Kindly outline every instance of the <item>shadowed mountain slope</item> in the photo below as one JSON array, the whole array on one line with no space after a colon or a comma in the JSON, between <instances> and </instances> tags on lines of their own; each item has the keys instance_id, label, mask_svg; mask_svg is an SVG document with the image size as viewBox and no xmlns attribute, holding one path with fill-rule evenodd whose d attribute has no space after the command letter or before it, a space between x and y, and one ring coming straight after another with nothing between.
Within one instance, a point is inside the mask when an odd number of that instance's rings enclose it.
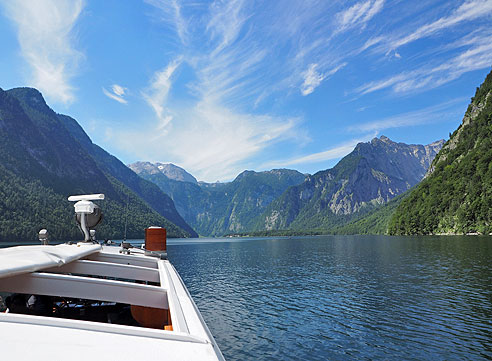
<instances>
[{"instance_id":1,"label":"shadowed mountain slope","mask_svg":"<svg viewBox=\"0 0 492 361\"><path fill-rule=\"evenodd\" d=\"M50 109L39 92L31 88L17 88L7 91L0 90L0 180L0 240L5 241L36 240L37 231L42 228L47 228L52 240L70 240L82 238L74 221L73 204L67 201L66 197L71 194L98 193L105 193L106 199L98 203L105 212L105 220L98 229L98 238L123 238L126 205L129 198L128 238L142 238L144 228L150 225L160 225L168 228L170 236L189 236L189 234L152 209L142 198L105 169L101 168L91 154L74 138L55 112Z\"/></svg>"},{"instance_id":2,"label":"shadowed mountain slope","mask_svg":"<svg viewBox=\"0 0 492 361\"><path fill-rule=\"evenodd\" d=\"M125 165L117 158L113 156L97 145L92 143L88 136L76 121L75 119L65 115L58 115L60 119L73 137L78 140L82 147L89 153L101 170L114 177L132 190L151 206L156 211L167 219L187 232L193 237L199 236L186 222L180 215L176 209L174 203L170 197L162 191L153 183L139 176Z\"/></svg>"}]
</instances>

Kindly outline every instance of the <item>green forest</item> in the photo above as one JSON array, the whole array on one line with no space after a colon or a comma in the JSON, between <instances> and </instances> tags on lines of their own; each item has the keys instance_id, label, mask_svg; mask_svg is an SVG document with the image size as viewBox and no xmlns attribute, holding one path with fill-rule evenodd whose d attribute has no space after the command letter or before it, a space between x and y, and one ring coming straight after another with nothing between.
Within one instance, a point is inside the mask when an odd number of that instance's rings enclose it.
<instances>
[{"instance_id":1,"label":"green forest","mask_svg":"<svg viewBox=\"0 0 492 361\"><path fill-rule=\"evenodd\" d=\"M411 234L463 234L470 233L491 234L492 228L492 71L486 78L483 84L478 88L467 110L462 124L452 135L432 164L433 172L427 177L404 199L392 218L389 225L389 233L394 235Z\"/></svg>"}]
</instances>

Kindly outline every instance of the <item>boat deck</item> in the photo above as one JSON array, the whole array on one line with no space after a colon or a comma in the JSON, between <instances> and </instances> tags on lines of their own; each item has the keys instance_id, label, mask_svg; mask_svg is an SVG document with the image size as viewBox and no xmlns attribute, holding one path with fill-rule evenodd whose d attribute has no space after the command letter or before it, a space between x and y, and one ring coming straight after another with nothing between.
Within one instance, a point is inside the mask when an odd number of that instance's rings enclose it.
<instances>
[{"instance_id":1,"label":"boat deck","mask_svg":"<svg viewBox=\"0 0 492 361\"><path fill-rule=\"evenodd\" d=\"M57 311L55 306L46 316L35 312L16 312L0 313L0 337L3 355L11 355L20 360L35 357L40 360L66 358L76 360L91 357L95 359L134 360L157 358L164 360L224 360L222 355L179 275L169 261L145 255L143 250L131 248L128 255L118 247L80 243L75 245L41 246L27 246L29 253L21 247L0 250L0 291L18 295L42 295L60 306L60 300L68 300L63 306L72 308ZM158 326L143 327L136 322L112 322L110 313L100 318L108 322L95 322L86 319L95 319L96 310L119 308L127 310L127 316L141 309L159 311L150 315L166 315L163 328ZM91 305L85 308L69 300L82 300Z\"/></svg>"}]
</instances>

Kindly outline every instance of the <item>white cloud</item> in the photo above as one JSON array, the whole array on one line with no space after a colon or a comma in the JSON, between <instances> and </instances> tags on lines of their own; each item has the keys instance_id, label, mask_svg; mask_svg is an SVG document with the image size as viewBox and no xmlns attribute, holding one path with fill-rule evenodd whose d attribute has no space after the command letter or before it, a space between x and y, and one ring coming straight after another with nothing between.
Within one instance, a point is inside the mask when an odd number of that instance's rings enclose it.
<instances>
[{"instance_id":1,"label":"white cloud","mask_svg":"<svg viewBox=\"0 0 492 361\"><path fill-rule=\"evenodd\" d=\"M50 0L29 1L13 0L3 2L7 15L17 27L18 33L18 38L22 55L30 67L30 73L29 82L51 100L67 104L75 100L74 89L71 80L76 74L78 64L83 55L74 48L72 31L84 7L84 2L80 0L69 2Z\"/></svg>"},{"instance_id":2,"label":"white cloud","mask_svg":"<svg viewBox=\"0 0 492 361\"><path fill-rule=\"evenodd\" d=\"M244 0L232 0L227 2L215 1L211 4L211 18L207 25L206 30L211 32L211 39L218 39L218 43L212 54L217 53L232 43L237 39L246 19L242 12Z\"/></svg>"},{"instance_id":3,"label":"white cloud","mask_svg":"<svg viewBox=\"0 0 492 361\"><path fill-rule=\"evenodd\" d=\"M304 81L301 87L301 93L305 96L311 94L315 88L319 86L325 77L324 75L317 72L316 69L318 65L316 64L310 64L307 70L303 73Z\"/></svg>"},{"instance_id":4,"label":"white cloud","mask_svg":"<svg viewBox=\"0 0 492 361\"><path fill-rule=\"evenodd\" d=\"M241 114L214 104L206 103L199 103L193 112L193 121L188 124L189 130L179 133L174 141L174 154L188 169L192 169L199 176L210 181L218 179L230 179L244 169L244 162L275 143L296 136L293 130L296 125L296 119L280 119L261 115Z\"/></svg>"},{"instance_id":5,"label":"white cloud","mask_svg":"<svg viewBox=\"0 0 492 361\"><path fill-rule=\"evenodd\" d=\"M143 93L160 122L144 135L137 135L144 144L153 143L152 151L145 154L155 160L179 162L204 180L223 179L235 174L274 144L288 139L300 142L302 137L295 135L304 131L301 122L289 116L261 113L270 100L275 99L275 105L269 108L269 112L290 108L282 106L293 96L312 94L322 84L328 83L331 75L350 64L352 60L365 62L369 68L374 67L373 56L381 57L381 49L388 50L389 44L406 37L424 24L434 22L427 13L416 20L415 15L424 8L402 2L385 7L386 2L382 0L362 0L349 7L343 2L318 1L314 0L252 3L244 0L198 2L148 0L162 11L162 20L184 35L174 51L182 56L157 73L148 88ZM385 79L375 78L376 74L388 74L382 66L381 71L368 71L359 79L369 79L355 90L360 94L388 88L398 93L424 90L441 85L458 74L482 64L488 53L486 44L477 42L461 50L462 58L457 53L452 64L449 53L424 61L399 49L390 53L400 60L393 62L392 72L400 66L410 70L393 73ZM338 155L337 150L330 149L286 161L282 165L316 162ZM173 82L182 80L175 70L182 65L189 93L178 101L171 96ZM367 53L367 59L357 59L358 54L370 48L374 50ZM350 69L347 84L353 84L356 73ZM393 18L377 17L383 10ZM335 148L341 152L348 149L344 144ZM445 5L432 5L438 13ZM411 20L400 21L406 16ZM477 0L473 4L485 4ZM351 93L349 89L343 89L347 94Z\"/></svg>"},{"instance_id":6,"label":"white cloud","mask_svg":"<svg viewBox=\"0 0 492 361\"><path fill-rule=\"evenodd\" d=\"M117 101L118 102L123 104L127 104L126 98L125 100L124 97L126 94L127 88L121 86L117 84L113 84L111 88L112 92L109 92L106 88L102 88L104 94L110 98Z\"/></svg>"},{"instance_id":7,"label":"white cloud","mask_svg":"<svg viewBox=\"0 0 492 361\"><path fill-rule=\"evenodd\" d=\"M181 2L177 0L144 0L149 4L161 10L160 15L161 15L160 20L167 24L173 26L175 31L179 38L182 44L188 44L188 24L182 14L182 9Z\"/></svg>"},{"instance_id":8,"label":"white cloud","mask_svg":"<svg viewBox=\"0 0 492 361\"><path fill-rule=\"evenodd\" d=\"M375 36L377 37L372 37L367 40L366 41L361 48L356 50L355 54L358 54L373 46L378 44L384 41L385 37L381 36Z\"/></svg>"},{"instance_id":9,"label":"white cloud","mask_svg":"<svg viewBox=\"0 0 492 361\"><path fill-rule=\"evenodd\" d=\"M377 133L383 130L388 129L413 126L425 124L435 123L440 121L452 119L453 120L458 119L463 113L462 105L465 99L453 99L453 100L445 102L429 107L415 111L405 113L377 120L359 124L347 128L347 132L375 132Z\"/></svg>"},{"instance_id":10,"label":"white cloud","mask_svg":"<svg viewBox=\"0 0 492 361\"><path fill-rule=\"evenodd\" d=\"M178 162L200 179L208 181L231 179L244 169L246 163L274 144L288 140L305 138L305 132L299 129L300 119L293 117L285 117L253 113L254 103L263 94L268 94L269 81L264 75L264 61L274 49L270 46L265 48L256 43L257 35L247 32L242 35L248 17L244 15L244 1L237 0L230 2L213 2L210 6L206 19L195 23L203 23L204 28L198 36L206 36L199 46L200 51L186 51L185 55L172 62L162 70L155 74L149 87L143 93L146 100L157 116L160 123L147 132L138 130L132 134L122 135L122 139L133 139L135 148L150 149L140 156L143 159ZM193 95L185 108L168 100L177 68L182 64L186 64L187 69L194 72L195 80L187 85ZM138 138L142 141L142 146L138 146ZM254 99L249 106L249 99ZM179 20L175 15L175 22Z\"/></svg>"},{"instance_id":11,"label":"white cloud","mask_svg":"<svg viewBox=\"0 0 492 361\"><path fill-rule=\"evenodd\" d=\"M305 96L311 94L321 83L325 79L334 74L347 65L347 63L342 63L330 70L323 74L320 74L317 70L319 64L311 64L308 68L303 74L304 81L301 87L301 93Z\"/></svg>"},{"instance_id":12,"label":"white cloud","mask_svg":"<svg viewBox=\"0 0 492 361\"><path fill-rule=\"evenodd\" d=\"M337 5L331 2L303 1L270 2L263 4L261 10L252 7L250 2L244 0L220 1L213 1L208 6L204 3L146 0L159 9L164 23L178 28L180 24L184 24L188 38L185 48L181 53L185 55L183 60L196 69L200 80L191 88L201 93L212 90L216 95L235 101L255 97L250 106L254 108L278 93L285 93L294 88L300 88L302 93L312 92L320 82L320 78L325 81L332 74L346 64L343 58L346 54L330 51L331 39L326 37L326 33L332 32L333 23L326 20L323 14L333 13ZM365 25L382 8L383 0L369 0L366 11L358 20ZM187 8L198 7L203 11L200 15L182 11ZM173 10L175 2L181 8L179 13ZM289 48L287 57L279 53ZM317 69L309 69L314 63Z\"/></svg>"},{"instance_id":13,"label":"white cloud","mask_svg":"<svg viewBox=\"0 0 492 361\"><path fill-rule=\"evenodd\" d=\"M472 21L481 17L486 17L492 15L492 1L488 0L469 0L471 1L466 1L448 16L442 17L435 21L422 26L405 36L392 40L389 44L388 52L390 51L407 44L442 31L451 27L456 26L466 21Z\"/></svg>"},{"instance_id":14,"label":"white cloud","mask_svg":"<svg viewBox=\"0 0 492 361\"><path fill-rule=\"evenodd\" d=\"M176 29L183 28L189 36L182 42L185 46L178 63L173 62L160 72L162 76L155 76L150 87L144 92L145 98L156 114L161 123L148 134L139 136L146 141L146 148L150 140L156 144L147 155L161 161L171 160L180 163L200 178L211 181L234 176L250 161L273 144L287 140L304 141L306 137L299 118L255 113L261 103L278 94L285 94L299 88L302 95L310 94L331 76L347 65L345 53L330 51L331 39L325 35L333 30L334 24L324 18L323 14L332 13L338 5L330 2L304 1L273 2L265 3L266 11L254 11L249 2L242 0L224 1L213 1L201 15L187 16L185 10L191 3L166 2L153 0L148 2L161 10L163 21ZM340 16L344 29L364 28L373 17L382 10L384 0L370 0L361 8ZM185 63L187 72L192 70L194 79L187 84L191 94L187 102L187 108L167 100L171 87L171 77L176 77L175 68ZM280 53L290 48L286 57ZM176 3L181 11L174 11Z\"/></svg>"},{"instance_id":15,"label":"white cloud","mask_svg":"<svg viewBox=\"0 0 492 361\"><path fill-rule=\"evenodd\" d=\"M365 94L387 88L391 88L396 93L406 93L416 91L423 91L439 87L458 78L463 74L472 71L480 69L489 68L492 63L492 43L489 38L476 37L475 40L477 42L473 48L464 51L458 55L445 61L441 64L421 67L412 71L403 72L385 79L364 84L357 89L356 92Z\"/></svg>"},{"instance_id":16,"label":"white cloud","mask_svg":"<svg viewBox=\"0 0 492 361\"><path fill-rule=\"evenodd\" d=\"M195 175L198 179L213 182L217 180L229 180L233 178L246 167L247 161L273 144L290 139L294 139L299 136L295 129L299 120L294 118L286 119L260 115L240 113L208 101L203 101L188 109L174 110L177 116L172 120L179 123L180 127L171 127L165 134L159 126L149 127L145 130L120 131L115 139L121 148L126 147L131 143L138 158L147 160L178 163Z\"/></svg>"},{"instance_id":17,"label":"white cloud","mask_svg":"<svg viewBox=\"0 0 492 361\"><path fill-rule=\"evenodd\" d=\"M159 124L158 129L164 130L173 118L167 111L165 104L172 85L171 79L174 73L181 63L183 61L179 58L173 61L163 69L155 73L148 89L143 92L143 95L148 104L151 106L159 120Z\"/></svg>"},{"instance_id":18,"label":"white cloud","mask_svg":"<svg viewBox=\"0 0 492 361\"><path fill-rule=\"evenodd\" d=\"M127 88L125 88L117 84L113 84L112 87L113 93L119 96L122 96L126 94Z\"/></svg>"},{"instance_id":19,"label":"white cloud","mask_svg":"<svg viewBox=\"0 0 492 361\"><path fill-rule=\"evenodd\" d=\"M383 80L377 81L373 81L363 85L356 89L356 93L357 92L364 94L370 93L379 90L389 87L393 86L397 83L401 81L404 81L408 77L407 73L405 74L400 74Z\"/></svg>"},{"instance_id":20,"label":"white cloud","mask_svg":"<svg viewBox=\"0 0 492 361\"><path fill-rule=\"evenodd\" d=\"M365 1L359 2L347 9L337 14L336 17L338 19L339 27L338 31L341 31L357 26L365 27L366 23L370 20L378 13L382 10L384 4L384 0L369 0Z\"/></svg>"},{"instance_id":21,"label":"white cloud","mask_svg":"<svg viewBox=\"0 0 492 361\"><path fill-rule=\"evenodd\" d=\"M318 152L290 159L273 161L261 165L260 168L267 169L281 167L286 167L304 165L312 163L318 163L325 162L329 160L338 159L352 152L355 147L358 143L365 142L377 136L377 132L373 132L357 139L352 139L344 143L320 152Z\"/></svg>"}]
</instances>

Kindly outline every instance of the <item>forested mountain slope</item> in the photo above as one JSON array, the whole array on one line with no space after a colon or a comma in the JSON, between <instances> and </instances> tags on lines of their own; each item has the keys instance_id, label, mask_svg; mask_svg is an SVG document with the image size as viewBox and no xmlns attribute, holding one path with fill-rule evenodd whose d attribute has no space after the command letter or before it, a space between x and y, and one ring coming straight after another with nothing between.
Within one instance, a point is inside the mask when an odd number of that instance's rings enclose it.
<instances>
[{"instance_id":1,"label":"forested mountain slope","mask_svg":"<svg viewBox=\"0 0 492 361\"><path fill-rule=\"evenodd\" d=\"M113 156L97 145L95 145L74 118L64 115L58 115L59 118L73 137L78 140L80 144L91 156L102 171L107 175L114 177L133 191L151 206L156 211L161 215L173 223L187 232L193 237L199 236L186 222L179 214L172 199L157 186L153 183L140 177L117 158Z\"/></svg>"},{"instance_id":2,"label":"forested mountain slope","mask_svg":"<svg viewBox=\"0 0 492 361\"><path fill-rule=\"evenodd\" d=\"M69 132L56 113L47 106L42 96L37 90L30 88L19 88L6 91L0 90L0 180L0 241L36 240L37 232L42 228L47 228L53 240L70 240L82 238L74 220L73 205L66 200L69 194L105 193L106 200L98 202L105 214L105 220L98 230L98 238L123 238L126 205L129 197L131 215L128 219L128 237L142 237L144 228L150 225L159 225L167 227L171 236L185 236L190 235L156 212L134 192L113 176L100 168L94 159Z\"/></svg>"},{"instance_id":3,"label":"forested mountain slope","mask_svg":"<svg viewBox=\"0 0 492 361\"><path fill-rule=\"evenodd\" d=\"M461 233L477 232L488 234L492 232L492 71L477 90L464 116L462 123L436 157L427 176L398 207L390 223L390 233L395 234L422 234Z\"/></svg>"},{"instance_id":4,"label":"forested mountain slope","mask_svg":"<svg viewBox=\"0 0 492 361\"><path fill-rule=\"evenodd\" d=\"M178 181L167 177L164 172L158 171L154 167L150 167L147 162L140 162L139 166L133 163L130 167L138 172L143 177L155 183L173 199L179 212L190 225L200 234L206 236L219 236L233 232L247 232L252 230L257 221L257 218L270 203L289 187L300 183L305 179L305 175L294 170L278 169L263 172L245 171L238 175L234 181L226 183L196 183L192 181ZM146 168L140 165L147 164Z\"/></svg>"}]
</instances>

